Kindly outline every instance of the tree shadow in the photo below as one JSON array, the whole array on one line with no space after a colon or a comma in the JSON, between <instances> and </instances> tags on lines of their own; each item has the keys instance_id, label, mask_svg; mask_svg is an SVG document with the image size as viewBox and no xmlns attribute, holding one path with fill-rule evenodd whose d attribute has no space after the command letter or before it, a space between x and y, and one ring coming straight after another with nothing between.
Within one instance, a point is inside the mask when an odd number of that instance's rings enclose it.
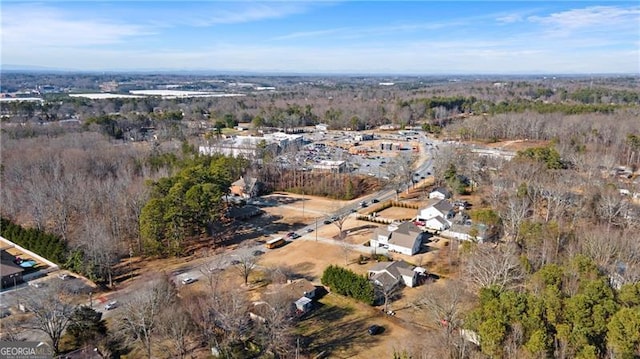
<instances>
[{"instance_id":1,"label":"tree shadow","mask_svg":"<svg viewBox=\"0 0 640 359\"><path fill-rule=\"evenodd\" d=\"M377 336L373 336L368 334L367 330L369 326L365 319L360 319L340 324L339 329L333 323L340 314L336 314L330 313L322 323L317 323L319 330L302 337L302 343L308 353L324 353L330 357L334 357L339 353L344 356L348 351L353 349L354 342L361 346L365 346L372 345L378 341Z\"/></svg>"}]
</instances>

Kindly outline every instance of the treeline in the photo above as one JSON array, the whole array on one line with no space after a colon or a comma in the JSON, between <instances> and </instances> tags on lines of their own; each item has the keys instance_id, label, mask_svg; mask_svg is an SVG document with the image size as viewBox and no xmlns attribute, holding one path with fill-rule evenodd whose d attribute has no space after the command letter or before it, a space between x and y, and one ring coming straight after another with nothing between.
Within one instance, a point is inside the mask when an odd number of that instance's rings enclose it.
<instances>
[{"instance_id":1,"label":"treeline","mask_svg":"<svg viewBox=\"0 0 640 359\"><path fill-rule=\"evenodd\" d=\"M177 165L180 170L174 175L147 183L151 190L149 199L141 210L140 221L140 232L143 242L143 251L147 254L169 256L183 254L189 238L203 236L219 241L224 240L226 215L228 205L224 198L232 182L241 176L248 166L248 161L219 155L207 156L195 156L182 159Z\"/></svg>"},{"instance_id":2,"label":"treeline","mask_svg":"<svg viewBox=\"0 0 640 359\"><path fill-rule=\"evenodd\" d=\"M511 101L503 101L496 104L489 104L487 112L492 114L517 113L521 113L527 111L533 111L541 114L560 113L567 115L571 115L593 113L600 113L609 114L613 112L622 105L609 104L579 103L550 103L520 99Z\"/></svg>"},{"instance_id":3,"label":"treeline","mask_svg":"<svg viewBox=\"0 0 640 359\"><path fill-rule=\"evenodd\" d=\"M361 276L347 269L334 265L330 265L324 271L321 279L321 283L331 288L331 290L339 294L351 297L359 301L373 305L375 297L373 284L364 276Z\"/></svg>"},{"instance_id":4,"label":"treeline","mask_svg":"<svg viewBox=\"0 0 640 359\"><path fill-rule=\"evenodd\" d=\"M548 264L531 275L523 290L491 288L482 288L479 293L480 305L467 317L466 326L478 332L482 352L492 357L514 356L519 357L592 358L604 357L607 353L616 358L637 358L640 341L640 283L628 284L621 287L619 291L612 289L609 278L602 275L592 261L583 256L577 256L567 265Z\"/></svg>"},{"instance_id":5,"label":"treeline","mask_svg":"<svg viewBox=\"0 0 640 359\"><path fill-rule=\"evenodd\" d=\"M64 264L66 260L67 250L65 243L58 236L38 230L39 229L31 228L26 229L14 223L8 219L2 217L0 220L0 235L5 238L19 245L36 253L57 264Z\"/></svg>"},{"instance_id":6,"label":"treeline","mask_svg":"<svg viewBox=\"0 0 640 359\"><path fill-rule=\"evenodd\" d=\"M301 194L311 195L343 200L350 200L371 192L376 190L379 186L378 180L365 176L341 173L323 172L309 172L283 169L273 170L269 168L264 168L261 172L262 177L268 187L276 191L283 191Z\"/></svg>"}]
</instances>

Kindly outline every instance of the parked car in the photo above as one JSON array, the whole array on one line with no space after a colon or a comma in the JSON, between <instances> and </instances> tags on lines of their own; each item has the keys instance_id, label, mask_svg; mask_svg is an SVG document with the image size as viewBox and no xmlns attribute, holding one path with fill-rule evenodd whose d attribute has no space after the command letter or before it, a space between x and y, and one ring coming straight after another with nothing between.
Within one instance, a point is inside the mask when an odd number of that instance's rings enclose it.
<instances>
[{"instance_id":1,"label":"parked car","mask_svg":"<svg viewBox=\"0 0 640 359\"><path fill-rule=\"evenodd\" d=\"M287 235L287 237L291 237L290 238L294 236L296 233L294 232L289 232Z\"/></svg>"},{"instance_id":2,"label":"parked car","mask_svg":"<svg viewBox=\"0 0 640 359\"><path fill-rule=\"evenodd\" d=\"M35 288L39 288L46 287L47 285L47 283L43 282L29 282L29 286L31 286Z\"/></svg>"},{"instance_id":3,"label":"parked car","mask_svg":"<svg viewBox=\"0 0 640 359\"><path fill-rule=\"evenodd\" d=\"M231 260L231 265L236 265L240 264L240 261L236 259Z\"/></svg>"},{"instance_id":4,"label":"parked car","mask_svg":"<svg viewBox=\"0 0 640 359\"><path fill-rule=\"evenodd\" d=\"M310 233L314 231L314 229L312 228L308 228L307 227L306 232Z\"/></svg>"},{"instance_id":5,"label":"parked car","mask_svg":"<svg viewBox=\"0 0 640 359\"><path fill-rule=\"evenodd\" d=\"M325 219L323 223L326 225L326 224L330 224L333 222L328 219L326 221Z\"/></svg>"},{"instance_id":6,"label":"parked car","mask_svg":"<svg viewBox=\"0 0 640 359\"><path fill-rule=\"evenodd\" d=\"M104 306L104 309L108 311L111 310L112 310L118 307L118 302L116 301L112 301L108 303Z\"/></svg>"},{"instance_id":7,"label":"parked car","mask_svg":"<svg viewBox=\"0 0 640 359\"><path fill-rule=\"evenodd\" d=\"M182 282L182 284L186 285L196 282L196 279L190 277L186 277L188 278L184 278L181 282Z\"/></svg>"},{"instance_id":8,"label":"parked car","mask_svg":"<svg viewBox=\"0 0 640 359\"><path fill-rule=\"evenodd\" d=\"M254 252L253 250L253 255L256 256L258 256L264 254L264 252L260 250L255 250Z\"/></svg>"},{"instance_id":9,"label":"parked car","mask_svg":"<svg viewBox=\"0 0 640 359\"><path fill-rule=\"evenodd\" d=\"M373 198L371 202L373 203L377 203L380 201L376 198L374 198L374 200Z\"/></svg>"},{"instance_id":10,"label":"parked car","mask_svg":"<svg viewBox=\"0 0 640 359\"><path fill-rule=\"evenodd\" d=\"M290 238L295 239L299 238L302 236L297 233L293 233L290 237Z\"/></svg>"},{"instance_id":11,"label":"parked car","mask_svg":"<svg viewBox=\"0 0 640 359\"><path fill-rule=\"evenodd\" d=\"M373 325L368 328L368 334L371 335L376 335L382 332L382 327L378 325Z\"/></svg>"}]
</instances>

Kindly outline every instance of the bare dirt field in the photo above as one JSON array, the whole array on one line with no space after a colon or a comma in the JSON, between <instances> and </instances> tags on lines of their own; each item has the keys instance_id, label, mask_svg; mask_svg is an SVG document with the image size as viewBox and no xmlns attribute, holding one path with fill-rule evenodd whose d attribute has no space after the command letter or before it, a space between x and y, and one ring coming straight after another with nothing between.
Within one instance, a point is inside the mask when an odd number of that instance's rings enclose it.
<instances>
[{"instance_id":1,"label":"bare dirt field","mask_svg":"<svg viewBox=\"0 0 640 359\"><path fill-rule=\"evenodd\" d=\"M486 144L482 144L491 148L496 148L509 151L518 151L530 148L537 147L543 147L548 145L549 141L520 140L519 140L511 140L507 141L502 141Z\"/></svg>"},{"instance_id":2,"label":"bare dirt field","mask_svg":"<svg viewBox=\"0 0 640 359\"><path fill-rule=\"evenodd\" d=\"M344 201L336 200L320 197L281 192L263 196L265 200L275 201L280 205L271 207L263 207L262 209L269 214L277 218L277 222L289 224L297 228L310 224L315 223L316 218L320 223L332 213L342 207L355 201Z\"/></svg>"},{"instance_id":3,"label":"bare dirt field","mask_svg":"<svg viewBox=\"0 0 640 359\"><path fill-rule=\"evenodd\" d=\"M416 217L417 213L417 209L412 208L394 207L390 207L378 212L377 211L378 216L386 219L401 220Z\"/></svg>"},{"instance_id":4,"label":"bare dirt field","mask_svg":"<svg viewBox=\"0 0 640 359\"><path fill-rule=\"evenodd\" d=\"M314 282L319 283L323 272L326 267L332 264L345 266L345 254L340 246L319 242L304 240L297 240L277 249L268 250L262 257L259 264L266 267L271 267L282 266L287 267L296 273ZM352 270L360 269L359 273L365 273L366 269L357 267L352 265ZM357 257L357 254L352 255Z\"/></svg>"}]
</instances>

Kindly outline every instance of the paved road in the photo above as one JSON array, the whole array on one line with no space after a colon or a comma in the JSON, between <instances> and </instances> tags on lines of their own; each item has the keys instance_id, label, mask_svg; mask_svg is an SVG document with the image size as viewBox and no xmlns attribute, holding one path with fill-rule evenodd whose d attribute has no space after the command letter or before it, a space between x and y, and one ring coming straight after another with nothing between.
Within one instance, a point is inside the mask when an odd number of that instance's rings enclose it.
<instances>
[{"instance_id":1,"label":"paved road","mask_svg":"<svg viewBox=\"0 0 640 359\"><path fill-rule=\"evenodd\" d=\"M256 242L255 244L228 249L207 259L205 263L195 267L191 264L186 264L180 269L174 272L173 276L179 288L187 284L182 284L182 279L191 278L198 280L204 280L208 273L227 268L233 265L232 261L248 256L253 256L256 251L265 252L264 244ZM348 246L350 250L371 254L371 248L363 245L346 243L334 239L318 236L316 232L324 226L333 224L325 224L323 219L317 221L298 230L302 235L298 240L318 241L324 243L341 246ZM326 213L315 211L330 218L331 216L338 217L352 215L353 211L361 208L360 202L365 201L370 204L374 198L382 202L393 198L397 195L396 186L392 185L379 191L353 201L347 205L331 213ZM420 148L422 152L416 165L415 172L425 175L432 171L433 159L435 152L435 146L431 145L434 141L429 140L422 131L420 134L421 142ZM105 302L116 300L121 303L126 302L128 297L135 294L132 287L125 290L112 292L98 304L94 304L95 309L102 310L106 319L118 312L118 308L108 311L103 310ZM386 254L386 249L377 247L376 252L382 254ZM404 185L410 187L413 183ZM273 206L278 203L268 203ZM280 205L286 207L288 205Z\"/></svg>"}]
</instances>

